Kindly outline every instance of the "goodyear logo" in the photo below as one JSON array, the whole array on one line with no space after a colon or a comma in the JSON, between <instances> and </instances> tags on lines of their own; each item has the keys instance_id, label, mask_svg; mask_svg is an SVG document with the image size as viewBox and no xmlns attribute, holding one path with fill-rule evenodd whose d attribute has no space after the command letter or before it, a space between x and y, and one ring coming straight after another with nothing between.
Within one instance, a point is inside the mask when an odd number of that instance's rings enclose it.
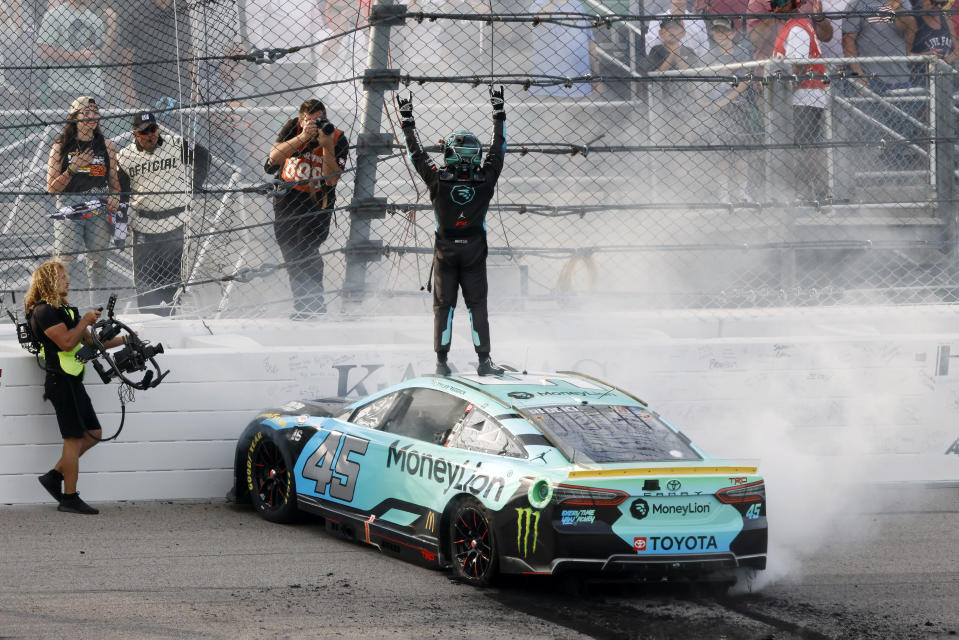
<instances>
[{"instance_id":1,"label":"goodyear logo","mask_svg":"<svg viewBox=\"0 0 959 640\"><path fill-rule=\"evenodd\" d=\"M516 508L517 514L517 550L523 557L527 557L531 553L535 554L538 541L538 527L540 519L540 511L528 508ZM530 535L532 532L532 543L530 546Z\"/></svg>"}]
</instances>

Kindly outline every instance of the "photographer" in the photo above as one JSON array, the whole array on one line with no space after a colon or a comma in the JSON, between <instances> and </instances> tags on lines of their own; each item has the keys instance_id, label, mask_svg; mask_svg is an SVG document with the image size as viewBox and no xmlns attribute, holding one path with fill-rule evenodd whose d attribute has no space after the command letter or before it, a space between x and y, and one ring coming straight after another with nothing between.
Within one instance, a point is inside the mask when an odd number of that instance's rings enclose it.
<instances>
[{"instance_id":1,"label":"photographer","mask_svg":"<svg viewBox=\"0 0 959 640\"><path fill-rule=\"evenodd\" d=\"M70 280L63 263L53 260L40 265L34 272L25 299L25 309L31 329L40 341L46 368L45 391L44 397L53 403L63 441L62 455L52 469L38 478L40 483L59 503L58 511L95 515L99 511L85 503L77 492L79 457L96 444L101 435L100 424L83 384L85 365L74 358L81 345L92 341L89 329L100 318L100 310L89 311L80 318L78 308L70 306L67 298ZM111 348L124 344L124 337L116 337L105 342L104 347Z\"/></svg>"},{"instance_id":2,"label":"photographer","mask_svg":"<svg viewBox=\"0 0 959 640\"><path fill-rule=\"evenodd\" d=\"M335 187L347 162L349 142L343 131L336 128L326 120L325 106L320 100L309 99L300 106L298 118L288 121L281 130L265 164L266 173L277 174L284 181L298 184L280 192L274 197L275 235L286 266L291 285L294 306L293 319L308 319L326 311L323 282L324 263L318 249L328 236L335 200Z\"/></svg>"}]
</instances>

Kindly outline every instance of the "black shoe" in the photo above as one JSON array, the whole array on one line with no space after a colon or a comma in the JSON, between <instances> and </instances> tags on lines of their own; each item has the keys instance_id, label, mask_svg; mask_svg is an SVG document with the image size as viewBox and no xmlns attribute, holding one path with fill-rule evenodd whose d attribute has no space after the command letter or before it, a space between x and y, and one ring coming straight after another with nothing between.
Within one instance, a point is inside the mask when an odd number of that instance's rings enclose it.
<instances>
[{"instance_id":1,"label":"black shoe","mask_svg":"<svg viewBox=\"0 0 959 640\"><path fill-rule=\"evenodd\" d=\"M53 468L45 474L39 476L38 481L57 502L62 502L63 496L61 485L64 476Z\"/></svg>"},{"instance_id":2,"label":"black shoe","mask_svg":"<svg viewBox=\"0 0 959 640\"><path fill-rule=\"evenodd\" d=\"M481 357L477 369L477 374L481 376L492 375L501 375L506 371L502 368L498 367L494 364L489 356Z\"/></svg>"},{"instance_id":3,"label":"black shoe","mask_svg":"<svg viewBox=\"0 0 959 640\"><path fill-rule=\"evenodd\" d=\"M435 371L436 375L447 376L451 375L451 370L446 360L437 360L436 367Z\"/></svg>"},{"instance_id":4,"label":"black shoe","mask_svg":"<svg viewBox=\"0 0 959 640\"><path fill-rule=\"evenodd\" d=\"M81 499L77 492L72 494L64 494L61 502L58 507L58 511L73 513L92 515L98 514L99 510L90 506Z\"/></svg>"}]
</instances>

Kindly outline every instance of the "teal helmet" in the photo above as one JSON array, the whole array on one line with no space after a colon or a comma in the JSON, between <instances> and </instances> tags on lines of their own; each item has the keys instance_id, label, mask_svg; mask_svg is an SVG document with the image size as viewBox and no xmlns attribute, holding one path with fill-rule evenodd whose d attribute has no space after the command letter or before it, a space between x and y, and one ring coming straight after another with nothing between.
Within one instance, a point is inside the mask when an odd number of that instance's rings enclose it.
<instances>
[{"instance_id":1,"label":"teal helmet","mask_svg":"<svg viewBox=\"0 0 959 640\"><path fill-rule=\"evenodd\" d=\"M482 151L482 147L478 139L472 132L465 130L458 130L449 135L444 141L444 161L447 166L453 166L468 163L475 167L480 166Z\"/></svg>"}]
</instances>

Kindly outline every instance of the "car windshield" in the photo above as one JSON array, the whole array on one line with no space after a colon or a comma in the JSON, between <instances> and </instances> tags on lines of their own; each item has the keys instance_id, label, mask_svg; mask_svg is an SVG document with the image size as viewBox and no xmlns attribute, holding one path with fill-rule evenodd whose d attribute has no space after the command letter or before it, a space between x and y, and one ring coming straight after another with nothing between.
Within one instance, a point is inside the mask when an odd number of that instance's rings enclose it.
<instances>
[{"instance_id":1,"label":"car windshield","mask_svg":"<svg viewBox=\"0 0 959 640\"><path fill-rule=\"evenodd\" d=\"M666 425L653 413L642 407L601 405L573 405L530 408L523 412L573 461L590 461L600 463L609 463L639 461L662 461L701 460L700 456L690 445L687 439Z\"/></svg>"}]
</instances>

